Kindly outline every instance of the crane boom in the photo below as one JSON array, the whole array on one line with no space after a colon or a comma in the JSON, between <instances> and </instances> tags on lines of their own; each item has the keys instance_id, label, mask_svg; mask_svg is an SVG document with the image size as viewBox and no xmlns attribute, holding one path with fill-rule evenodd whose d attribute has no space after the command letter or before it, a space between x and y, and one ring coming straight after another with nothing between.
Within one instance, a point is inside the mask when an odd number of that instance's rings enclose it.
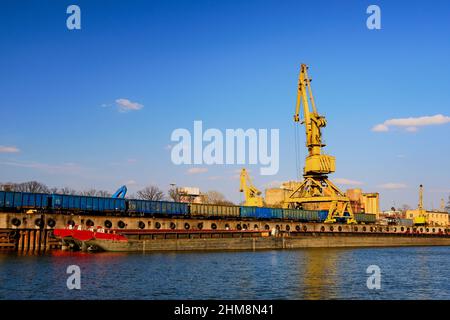
<instances>
[{"instance_id":1,"label":"crane boom","mask_svg":"<svg viewBox=\"0 0 450 320\"><path fill-rule=\"evenodd\" d=\"M127 187L124 185L120 187L112 196L112 198L125 198L127 191Z\"/></svg>"},{"instance_id":2,"label":"crane boom","mask_svg":"<svg viewBox=\"0 0 450 320\"><path fill-rule=\"evenodd\" d=\"M322 154L322 149L325 145L322 141L322 137L321 128L326 127L327 123L325 117L318 114L311 87L311 80L308 76L307 71L308 67L304 64L302 64L299 76L297 98L296 111L294 115L294 121L305 125L306 137L306 145L308 149L308 156L305 161L304 174L328 174L335 171L335 158L328 155ZM302 105L303 117L304 120L300 122L300 111Z\"/></svg>"}]
</instances>

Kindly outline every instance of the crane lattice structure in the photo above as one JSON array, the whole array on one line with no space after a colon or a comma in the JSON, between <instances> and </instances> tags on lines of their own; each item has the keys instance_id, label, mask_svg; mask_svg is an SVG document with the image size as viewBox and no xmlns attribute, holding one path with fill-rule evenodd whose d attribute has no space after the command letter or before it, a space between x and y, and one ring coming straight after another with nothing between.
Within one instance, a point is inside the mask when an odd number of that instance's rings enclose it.
<instances>
[{"instance_id":1,"label":"crane lattice structure","mask_svg":"<svg viewBox=\"0 0 450 320\"><path fill-rule=\"evenodd\" d=\"M335 185L328 178L328 174L335 172L335 157L322 153L322 149L325 145L322 140L321 128L326 127L326 120L324 116L318 114L311 88L311 80L308 76L307 71L308 67L302 63L299 77L296 108L294 118L295 123L304 124L306 132L306 144L308 151L303 172L303 181L298 184L290 193L285 200L284 207L311 210L328 210L328 215L325 222L330 223L337 222L336 218L345 218L348 223L355 223L349 198ZM300 121L300 114L301 110L303 114L303 120Z\"/></svg>"}]
</instances>

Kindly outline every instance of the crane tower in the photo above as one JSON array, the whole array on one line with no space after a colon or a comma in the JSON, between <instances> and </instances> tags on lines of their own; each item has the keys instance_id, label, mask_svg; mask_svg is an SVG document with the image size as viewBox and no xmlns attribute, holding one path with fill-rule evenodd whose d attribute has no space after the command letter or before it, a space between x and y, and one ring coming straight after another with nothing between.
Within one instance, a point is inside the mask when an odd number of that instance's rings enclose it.
<instances>
[{"instance_id":1,"label":"crane tower","mask_svg":"<svg viewBox=\"0 0 450 320\"><path fill-rule=\"evenodd\" d=\"M298 85L296 108L294 116L294 122L305 125L306 137L306 144L308 151L303 172L304 179L291 191L285 200L284 207L289 208L295 208L309 210L327 210L328 214L325 222L330 223L336 222L337 218L346 219L347 223L355 223L351 206L350 201L341 190L328 179L328 174L335 172L335 157L324 154L322 150L325 145L322 139L322 134L321 129L326 126L326 120L324 116L318 114L311 88L311 80L308 76L307 71L308 67L302 63L299 76ZM302 113L303 119L299 119Z\"/></svg>"}]
</instances>

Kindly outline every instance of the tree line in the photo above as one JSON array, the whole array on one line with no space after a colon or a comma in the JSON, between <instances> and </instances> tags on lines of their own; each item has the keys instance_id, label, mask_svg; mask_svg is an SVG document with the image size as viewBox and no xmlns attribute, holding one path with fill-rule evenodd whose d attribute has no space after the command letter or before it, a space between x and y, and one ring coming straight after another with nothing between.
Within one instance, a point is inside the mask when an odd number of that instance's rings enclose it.
<instances>
[{"instance_id":1,"label":"tree line","mask_svg":"<svg viewBox=\"0 0 450 320\"><path fill-rule=\"evenodd\" d=\"M58 187L50 187L43 183L36 181L28 181L21 183L0 183L0 190L5 191L25 192L36 193L51 193L69 195L94 196L99 197L110 197L113 195L109 191L103 190L98 190L94 188L81 191L68 187L56 188ZM160 201L164 200L177 202L191 200L179 193L177 188L173 188L169 189L167 194L160 188L154 185L149 185L138 191L135 194L127 195L127 198L156 201ZM212 190L200 195L200 202L207 204L230 205L234 205L234 203L227 200L223 194L217 191Z\"/></svg>"}]
</instances>

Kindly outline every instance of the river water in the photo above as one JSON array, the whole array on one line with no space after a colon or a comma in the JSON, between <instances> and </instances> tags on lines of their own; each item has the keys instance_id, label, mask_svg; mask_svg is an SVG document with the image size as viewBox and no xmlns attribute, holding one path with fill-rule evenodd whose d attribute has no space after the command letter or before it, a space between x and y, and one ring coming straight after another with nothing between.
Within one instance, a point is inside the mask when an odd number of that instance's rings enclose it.
<instances>
[{"instance_id":1,"label":"river water","mask_svg":"<svg viewBox=\"0 0 450 320\"><path fill-rule=\"evenodd\" d=\"M82 253L55 251L41 255L27 255L16 253L0 253L0 299L202 299L450 299L450 247L404 247L400 248L322 249L305 249L278 251L210 252L184 252L133 254L129 253ZM72 275L67 273L69 265L77 265L80 269L80 289L68 290L67 279ZM381 273L379 289L369 289L367 285L368 277L373 277L373 273L367 273L367 268L372 265L379 266Z\"/></svg>"}]
</instances>

